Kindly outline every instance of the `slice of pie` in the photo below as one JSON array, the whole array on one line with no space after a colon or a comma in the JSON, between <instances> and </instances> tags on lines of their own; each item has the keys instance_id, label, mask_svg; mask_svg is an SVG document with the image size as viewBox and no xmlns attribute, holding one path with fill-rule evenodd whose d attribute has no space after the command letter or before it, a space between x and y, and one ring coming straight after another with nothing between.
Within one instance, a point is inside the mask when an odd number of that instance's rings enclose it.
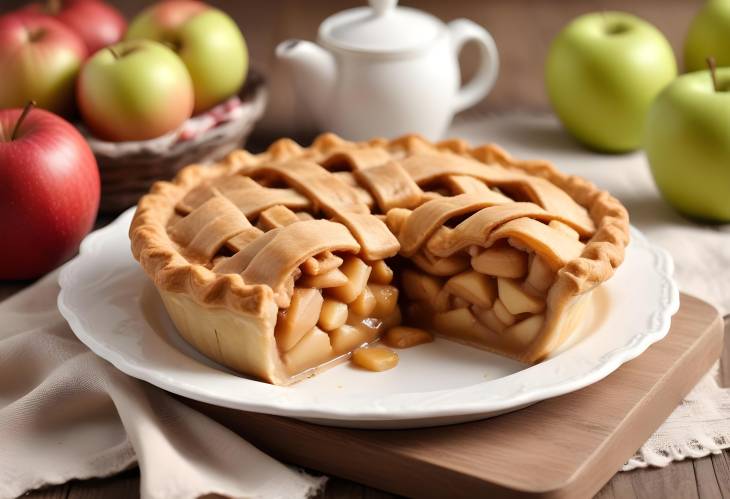
<instances>
[{"instance_id":1,"label":"slice of pie","mask_svg":"<svg viewBox=\"0 0 730 499\"><path fill-rule=\"evenodd\" d=\"M582 318L595 287L606 281L621 262L628 239L628 213L618 200L582 179L564 174L542 161L515 161L495 145L471 149L464 141L452 140L434 144L416 136L352 143L327 133L306 149L285 138L258 156L237 150L217 165L185 167L172 182L158 182L140 202L130 230L133 254L153 280L178 331L199 351L231 369L276 384L287 385L348 357L357 348L377 341L387 330L402 323L428 329L441 336L527 362L539 362L567 340Z\"/></svg>"}]
</instances>

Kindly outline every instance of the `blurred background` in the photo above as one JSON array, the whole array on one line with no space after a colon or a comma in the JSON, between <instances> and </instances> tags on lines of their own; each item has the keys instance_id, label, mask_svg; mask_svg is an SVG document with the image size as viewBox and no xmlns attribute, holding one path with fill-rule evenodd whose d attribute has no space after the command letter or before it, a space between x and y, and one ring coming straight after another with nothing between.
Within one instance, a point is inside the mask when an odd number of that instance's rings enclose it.
<instances>
[{"instance_id":1,"label":"blurred background","mask_svg":"<svg viewBox=\"0 0 730 499\"><path fill-rule=\"evenodd\" d=\"M570 20L582 13L616 10L634 13L659 28L671 42L681 69L682 65L682 45L691 21L702 4L699 0L412 0L400 1L399 5L413 6L438 16L445 21L465 17L485 27L495 38L501 57L500 75L495 88L487 98L469 112L546 111L550 109L543 79L543 67L550 41ZM305 136L314 129L302 104L297 104L285 79L287 74L277 67L274 54L276 44L289 37L315 40L318 26L325 17L353 6L365 5L366 1L340 0L296 0L230 1L210 0L210 4L217 6L233 17L241 28L249 48L253 67L263 71L269 80L271 99L265 116L252 137L264 141L265 137L286 135ZM107 0L123 12L129 21L146 6L154 2L147 0ZM469 79L476 63L476 48L467 46L462 55L463 79ZM25 0L2 0L2 11L12 10L23 4Z\"/></svg>"}]
</instances>

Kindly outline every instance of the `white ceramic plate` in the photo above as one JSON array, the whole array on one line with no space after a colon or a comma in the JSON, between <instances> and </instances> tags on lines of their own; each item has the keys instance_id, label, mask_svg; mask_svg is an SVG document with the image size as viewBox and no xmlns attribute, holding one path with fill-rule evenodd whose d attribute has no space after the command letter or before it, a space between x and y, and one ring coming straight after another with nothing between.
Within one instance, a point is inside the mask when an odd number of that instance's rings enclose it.
<instances>
[{"instance_id":1,"label":"white ceramic plate","mask_svg":"<svg viewBox=\"0 0 730 499\"><path fill-rule=\"evenodd\" d=\"M366 372L344 364L290 387L280 387L241 377L197 353L179 335L167 315L156 290L130 254L127 232L134 210L129 210L107 227L88 236L82 245L80 255L63 269L60 279L59 309L81 341L120 370L176 394L220 406L298 418L329 425L365 428L405 428L455 423L489 417L579 389L601 379L666 335L679 302L677 287L671 277L673 265L667 253L651 244L635 229L626 259L615 276L601 288L593 315L572 345L540 364L530 367L492 354L439 339L433 343L399 351L400 362L396 369L380 373Z\"/></svg>"}]
</instances>

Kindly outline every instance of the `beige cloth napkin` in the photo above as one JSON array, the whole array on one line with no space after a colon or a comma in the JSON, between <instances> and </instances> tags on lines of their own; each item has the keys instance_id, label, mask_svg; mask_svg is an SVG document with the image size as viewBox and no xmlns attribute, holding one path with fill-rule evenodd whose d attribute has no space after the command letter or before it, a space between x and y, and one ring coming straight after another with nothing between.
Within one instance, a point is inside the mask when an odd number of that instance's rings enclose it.
<instances>
[{"instance_id":1,"label":"beige cloth napkin","mask_svg":"<svg viewBox=\"0 0 730 499\"><path fill-rule=\"evenodd\" d=\"M103 477L123 470L138 462L141 472L141 497L146 498L194 498L209 494L238 498L302 498L314 495L323 485L326 479L313 477L275 461L221 425L188 407L161 390L125 375L92 353L76 339L56 308L57 271L0 304L0 497L15 497L28 490L48 484L59 484L75 478Z\"/></svg>"}]
</instances>

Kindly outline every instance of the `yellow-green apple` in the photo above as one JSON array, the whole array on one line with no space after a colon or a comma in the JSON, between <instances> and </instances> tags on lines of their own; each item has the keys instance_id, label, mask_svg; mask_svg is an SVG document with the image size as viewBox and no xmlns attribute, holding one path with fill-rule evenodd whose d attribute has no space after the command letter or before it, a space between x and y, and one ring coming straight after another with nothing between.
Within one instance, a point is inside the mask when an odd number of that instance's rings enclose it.
<instances>
[{"instance_id":1,"label":"yellow-green apple","mask_svg":"<svg viewBox=\"0 0 730 499\"><path fill-rule=\"evenodd\" d=\"M77 87L77 99L83 120L95 136L108 141L124 141L145 140L160 136L177 128L192 115L193 103L193 86L185 65L173 51L160 43L149 40L130 40L102 49L86 61L79 75Z\"/></svg>"},{"instance_id":2,"label":"yellow-green apple","mask_svg":"<svg viewBox=\"0 0 730 499\"><path fill-rule=\"evenodd\" d=\"M26 279L38 277L56 267L75 253L81 240L93 226L100 199L100 183L97 165L93 154L81 134L70 124L55 114L26 105L26 109L0 109L0 224L6 237L0 247L0 279Z\"/></svg>"},{"instance_id":3,"label":"yellow-green apple","mask_svg":"<svg viewBox=\"0 0 730 499\"><path fill-rule=\"evenodd\" d=\"M44 3L33 3L22 10L52 16L75 32L84 42L90 55L104 47L118 42L123 36L127 26L124 18L118 10L105 2L98 0L48 0Z\"/></svg>"},{"instance_id":4,"label":"yellow-green apple","mask_svg":"<svg viewBox=\"0 0 730 499\"><path fill-rule=\"evenodd\" d=\"M685 42L684 51L685 69L690 72L705 69L705 61L707 57L712 56L716 59L718 66L730 66L730 0L709 0L704 5L692 22Z\"/></svg>"},{"instance_id":5,"label":"yellow-green apple","mask_svg":"<svg viewBox=\"0 0 730 499\"><path fill-rule=\"evenodd\" d=\"M179 55L189 70L195 90L195 114L208 109L237 93L244 82L248 66L248 55L245 40L235 22L223 12L204 3L190 0L170 0L158 3L146 9L133 19L125 36L126 39L153 39L170 45Z\"/></svg>"},{"instance_id":6,"label":"yellow-green apple","mask_svg":"<svg viewBox=\"0 0 730 499\"><path fill-rule=\"evenodd\" d=\"M67 116L74 109L74 83L82 63L87 55L87 50L81 39L68 28L51 17L28 13L13 13L0 17L0 108L8 108L21 107L31 100L37 101L38 106Z\"/></svg>"},{"instance_id":7,"label":"yellow-green apple","mask_svg":"<svg viewBox=\"0 0 730 499\"><path fill-rule=\"evenodd\" d=\"M692 217L719 222L730 222L730 67L717 69L715 87L710 71L699 71L680 76L660 94L650 109L646 129L645 148L656 184L667 201L679 211Z\"/></svg>"},{"instance_id":8,"label":"yellow-green apple","mask_svg":"<svg viewBox=\"0 0 730 499\"><path fill-rule=\"evenodd\" d=\"M625 152L638 148L641 144L646 114L652 101L665 86L676 77L677 71L675 57L667 40L654 26L635 16L620 12L606 12L583 15L574 20L552 41L546 65L547 88L552 106L566 129L588 147L605 152Z\"/></svg>"}]
</instances>

